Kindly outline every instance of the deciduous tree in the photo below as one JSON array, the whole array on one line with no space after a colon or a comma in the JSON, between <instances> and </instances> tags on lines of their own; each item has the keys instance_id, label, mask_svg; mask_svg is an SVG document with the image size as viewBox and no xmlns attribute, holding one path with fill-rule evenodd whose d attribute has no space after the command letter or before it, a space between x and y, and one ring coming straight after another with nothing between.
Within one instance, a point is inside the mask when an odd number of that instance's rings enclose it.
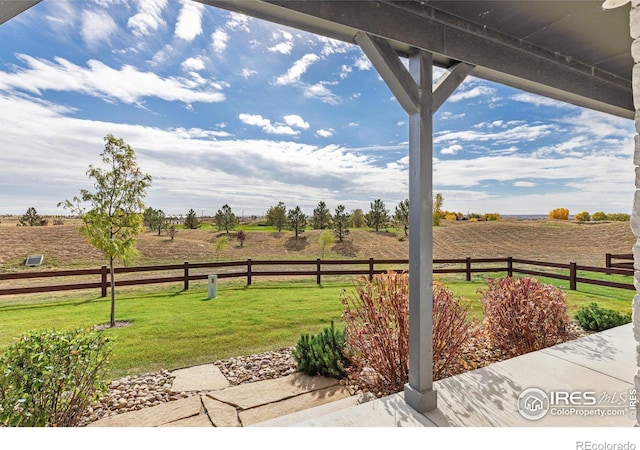
<instances>
[{"instance_id":1,"label":"deciduous tree","mask_svg":"<svg viewBox=\"0 0 640 450\"><path fill-rule=\"evenodd\" d=\"M351 211L350 218L351 226L354 228L361 228L365 227L366 223L365 217L364 213L362 209L358 208Z\"/></svg>"},{"instance_id":2,"label":"deciduous tree","mask_svg":"<svg viewBox=\"0 0 640 450\"><path fill-rule=\"evenodd\" d=\"M142 230L142 224L144 205L143 200L147 189L151 184L151 175L142 173L137 164L134 150L122 139L109 134L105 138L105 147L100 157L107 168L101 168L90 165L86 175L93 180L95 191L81 190L81 197L74 197L72 201L66 200L58 205L70 210L81 218L80 233L88 239L89 243L102 252L109 260L111 287L111 310L110 325L115 327L115 289L114 262L116 258L126 261L136 254L135 243L137 237ZM88 203L88 207L82 206Z\"/></svg>"},{"instance_id":3,"label":"deciduous tree","mask_svg":"<svg viewBox=\"0 0 640 450\"><path fill-rule=\"evenodd\" d=\"M276 206L271 206L267 212L266 217L267 225L275 227L280 233L287 223L287 216L286 207L283 202L279 202Z\"/></svg>"}]
</instances>

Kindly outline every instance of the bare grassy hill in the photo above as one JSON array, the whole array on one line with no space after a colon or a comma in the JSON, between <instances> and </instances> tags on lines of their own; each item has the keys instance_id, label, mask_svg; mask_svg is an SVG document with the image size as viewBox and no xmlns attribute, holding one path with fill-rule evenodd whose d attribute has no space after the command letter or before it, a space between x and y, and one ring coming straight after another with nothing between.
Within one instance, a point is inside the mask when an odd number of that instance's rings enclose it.
<instances>
[{"instance_id":1,"label":"bare grassy hill","mask_svg":"<svg viewBox=\"0 0 640 450\"><path fill-rule=\"evenodd\" d=\"M604 222L588 224L548 221L504 221L493 222L445 222L444 226L434 229L434 258L495 257L509 256L547 261L603 266L606 253L630 253L635 240L628 222ZM318 242L319 230L306 230L296 242L292 232L248 231L244 247L240 246L233 233L225 250L216 255L214 244L223 233L213 230L179 230L173 242L165 235L159 236L151 232L143 233L138 242L139 258L136 265L224 260L261 259L314 259L320 257L322 252ZM96 267L105 263L103 257L78 234L77 224L69 223L61 226L29 227L11 226L5 222L0 227L0 272L24 269L24 260L28 254L44 254L43 268ZM388 232L376 232L364 230L352 230L345 242L332 244L325 254L325 258L408 258L408 241L399 239L399 234Z\"/></svg>"}]
</instances>

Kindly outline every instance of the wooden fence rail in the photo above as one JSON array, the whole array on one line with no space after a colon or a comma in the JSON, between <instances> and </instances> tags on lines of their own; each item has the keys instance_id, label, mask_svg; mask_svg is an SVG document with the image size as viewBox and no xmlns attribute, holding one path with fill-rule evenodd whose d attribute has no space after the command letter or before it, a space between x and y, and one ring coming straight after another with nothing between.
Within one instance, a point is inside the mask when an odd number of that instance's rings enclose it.
<instances>
[{"instance_id":1,"label":"wooden fence rail","mask_svg":"<svg viewBox=\"0 0 640 450\"><path fill-rule=\"evenodd\" d=\"M209 274L216 274L219 279L228 278L246 278L247 285L252 285L254 277L282 277L303 276L316 277L316 284L321 284L322 276L343 276L366 275L371 279L374 275L389 270L408 270L408 260L403 259L320 260L254 260L196 263L189 263L151 266L121 267L115 269L116 274L159 272L174 272L170 275L128 279L116 279L115 287L163 283L182 283L184 290L188 290L190 281L206 280ZM471 281L472 274L483 273L504 273L508 276L520 274L551 278L568 281L570 290L576 290L578 283L589 284L631 290L635 289L634 284L588 278L578 274L587 272L633 276L633 271L616 265L609 265L610 261L609 254L605 268L578 265L572 262L567 264L510 258L474 258L433 260L435 274L465 274L466 281ZM0 296L9 295L83 289L100 289L102 297L106 296L110 285L107 266L96 269L86 269L9 273L0 273ZM47 278L88 277L95 276L92 281L71 283L2 288L2 281ZM611 255L612 260L621 255ZM356 268L348 268L344 266L361 266Z\"/></svg>"},{"instance_id":2,"label":"wooden fence rail","mask_svg":"<svg viewBox=\"0 0 640 450\"><path fill-rule=\"evenodd\" d=\"M619 268L633 270L634 268L634 259L633 254L612 254L608 253L604 256L606 256L606 262L605 264L607 268ZM618 262L613 260L621 260L627 262Z\"/></svg>"}]
</instances>

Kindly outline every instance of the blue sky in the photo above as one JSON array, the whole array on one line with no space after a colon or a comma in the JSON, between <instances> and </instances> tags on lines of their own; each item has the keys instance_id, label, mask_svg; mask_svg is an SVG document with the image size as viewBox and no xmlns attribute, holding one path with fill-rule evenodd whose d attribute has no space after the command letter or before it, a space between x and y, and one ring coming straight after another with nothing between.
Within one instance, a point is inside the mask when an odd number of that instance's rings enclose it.
<instances>
[{"instance_id":1,"label":"blue sky","mask_svg":"<svg viewBox=\"0 0 640 450\"><path fill-rule=\"evenodd\" d=\"M23 214L30 205L42 214L63 214L57 203L92 187L85 173L90 163L99 165L105 134L121 137L135 149L141 169L154 178L145 202L170 214L185 214L191 207L199 214L212 215L226 203L237 215L260 215L281 200L290 208L300 206L308 215L321 200L332 210L339 204L368 211L373 200L380 197L390 210L408 195L408 117L358 47L193 2L160 0L107 0L79 1L45 0L0 27L0 214ZM444 194L444 209L466 213L546 214L553 208L566 207L574 214L580 211L630 212L634 191L633 122L562 103L469 76L434 116L434 191Z\"/></svg>"}]
</instances>

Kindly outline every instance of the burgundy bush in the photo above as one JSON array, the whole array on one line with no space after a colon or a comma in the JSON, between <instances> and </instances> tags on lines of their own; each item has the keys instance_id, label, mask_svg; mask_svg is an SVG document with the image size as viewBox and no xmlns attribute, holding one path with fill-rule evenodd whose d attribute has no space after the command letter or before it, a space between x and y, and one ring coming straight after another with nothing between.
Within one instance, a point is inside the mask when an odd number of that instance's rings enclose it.
<instances>
[{"instance_id":1,"label":"burgundy bush","mask_svg":"<svg viewBox=\"0 0 640 450\"><path fill-rule=\"evenodd\" d=\"M391 393L401 391L408 378L408 349L409 333L408 310L408 277L406 273L389 272L374 276L372 282L363 277L356 286L356 291L353 295L344 292L341 299L345 309L343 316L346 325L348 357L355 368L370 375L359 380L363 384L376 392ZM460 358L462 346L472 332L473 323L468 321L468 307L463 305L460 298L456 297L442 284L434 283L433 292L433 325L434 379L439 379L447 375L451 365L457 363Z\"/></svg>"},{"instance_id":2,"label":"burgundy bush","mask_svg":"<svg viewBox=\"0 0 640 450\"><path fill-rule=\"evenodd\" d=\"M540 283L537 279L528 278L507 278L487 280L488 287L485 291L479 290L483 295L482 304L484 313L483 328L491 344L511 356L515 356L548 347L569 339L569 317L567 313L566 293L557 287Z\"/></svg>"}]
</instances>

